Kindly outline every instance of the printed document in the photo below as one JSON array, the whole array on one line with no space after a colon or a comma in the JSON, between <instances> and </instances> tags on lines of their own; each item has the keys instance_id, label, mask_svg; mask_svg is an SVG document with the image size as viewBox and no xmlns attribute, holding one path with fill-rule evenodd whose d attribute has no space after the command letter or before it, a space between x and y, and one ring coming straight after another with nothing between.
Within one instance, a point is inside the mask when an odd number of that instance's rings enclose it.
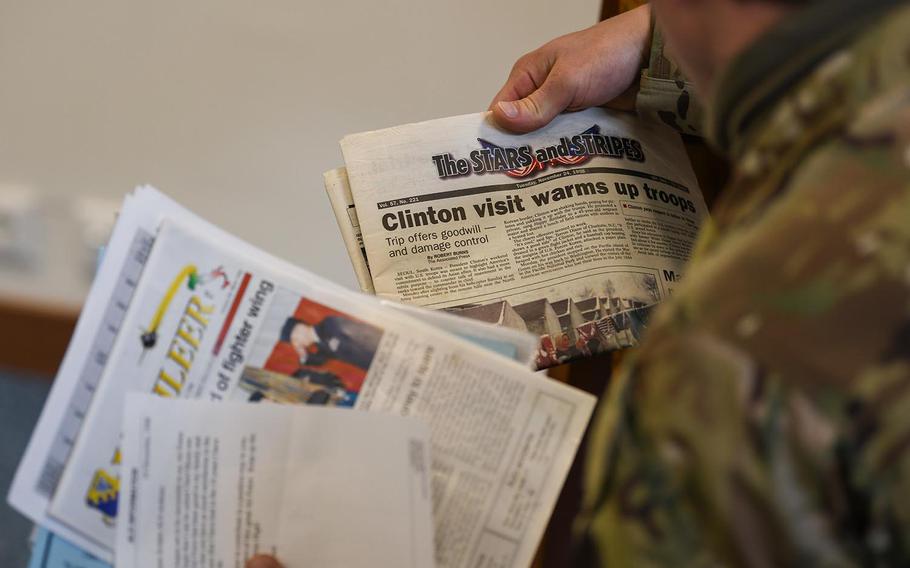
<instances>
[{"instance_id":1,"label":"printed document","mask_svg":"<svg viewBox=\"0 0 910 568\"><path fill-rule=\"evenodd\" d=\"M176 400L136 393L126 396L122 490L126 497L117 532L116 568L242 568L250 557L260 552L275 555L289 568L325 566L377 568L421 568L434 566L427 428L419 420L317 407Z\"/></svg>"}]
</instances>

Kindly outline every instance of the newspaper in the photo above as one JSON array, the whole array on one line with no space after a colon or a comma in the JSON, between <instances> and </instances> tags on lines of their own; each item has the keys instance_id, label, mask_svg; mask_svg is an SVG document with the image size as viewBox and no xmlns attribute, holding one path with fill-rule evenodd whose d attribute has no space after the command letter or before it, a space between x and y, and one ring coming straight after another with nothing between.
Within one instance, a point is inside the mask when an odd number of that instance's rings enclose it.
<instances>
[{"instance_id":1,"label":"newspaper","mask_svg":"<svg viewBox=\"0 0 910 568\"><path fill-rule=\"evenodd\" d=\"M366 259L366 252L348 179L346 169L338 168L324 173L324 185L329 196L331 205L342 235L346 250L350 259L359 285L365 293L374 293L372 279Z\"/></svg>"},{"instance_id":2,"label":"newspaper","mask_svg":"<svg viewBox=\"0 0 910 568\"><path fill-rule=\"evenodd\" d=\"M260 552L279 557L288 566L319 566L421 568L434 566L429 476L428 431L423 423L413 419L321 408L173 400L135 392L127 397L124 428L123 494L127 496L118 526L116 568L196 568L212 566L243 568L247 559Z\"/></svg>"},{"instance_id":3,"label":"newspaper","mask_svg":"<svg viewBox=\"0 0 910 568\"><path fill-rule=\"evenodd\" d=\"M593 407L593 397L532 373L527 366L493 353L505 344L517 359L528 355L530 348L487 326L466 326L475 342L500 344L494 348L483 348L444 330L453 317L413 317L408 309L393 308L378 299L346 291L236 240L173 204L159 208L159 222L114 341L105 358L102 375L80 428L43 520L67 531L63 536L102 559L111 560L120 494L120 425L125 397L131 391L165 396L214 400L321 404L416 417L429 422L433 457L431 467L437 563L441 566L463 566L494 557L503 566L525 566L533 555ZM27 455L16 474L27 491L33 484L26 476L41 468L26 469ZM152 199L165 204L161 194L139 191L129 202ZM34 436L29 448L40 454L50 443ZM11 503L23 502L15 484L10 494Z\"/></svg>"},{"instance_id":4,"label":"newspaper","mask_svg":"<svg viewBox=\"0 0 910 568\"><path fill-rule=\"evenodd\" d=\"M346 168L326 173L326 187L356 272L371 275L362 288L383 297L531 332L541 339L535 364L541 368L601 352L635 345L647 322L648 310L672 293L681 276L707 209L678 134L663 125L638 119L634 115L598 109L562 115L541 131L518 136L498 130L487 113L454 117L347 136L341 142Z\"/></svg>"}]
</instances>

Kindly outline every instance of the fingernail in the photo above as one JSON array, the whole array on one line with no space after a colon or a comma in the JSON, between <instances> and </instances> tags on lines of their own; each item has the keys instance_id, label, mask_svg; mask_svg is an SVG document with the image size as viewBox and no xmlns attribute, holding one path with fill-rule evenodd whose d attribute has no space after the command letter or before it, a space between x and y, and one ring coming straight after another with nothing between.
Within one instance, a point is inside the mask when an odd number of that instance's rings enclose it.
<instances>
[{"instance_id":1,"label":"fingernail","mask_svg":"<svg viewBox=\"0 0 910 568\"><path fill-rule=\"evenodd\" d=\"M512 119L517 117L519 113L518 106L514 102L506 101L500 101L498 105L503 114L508 118Z\"/></svg>"}]
</instances>

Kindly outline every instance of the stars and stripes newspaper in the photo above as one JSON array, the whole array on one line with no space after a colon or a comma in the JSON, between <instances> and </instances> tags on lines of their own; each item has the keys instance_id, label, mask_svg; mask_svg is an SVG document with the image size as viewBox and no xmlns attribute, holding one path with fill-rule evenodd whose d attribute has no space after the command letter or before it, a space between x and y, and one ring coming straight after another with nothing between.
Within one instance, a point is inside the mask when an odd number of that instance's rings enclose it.
<instances>
[{"instance_id":1,"label":"stars and stripes newspaper","mask_svg":"<svg viewBox=\"0 0 910 568\"><path fill-rule=\"evenodd\" d=\"M497 129L488 113L464 115L347 136L341 142L346 167L326 172L325 185L362 290L382 297L529 332L538 337L537 368L543 368L602 352L635 345L647 324L649 310L673 292L708 212L679 135L664 125L644 120L630 113L591 109L559 116L547 128L519 136Z\"/></svg>"}]
</instances>

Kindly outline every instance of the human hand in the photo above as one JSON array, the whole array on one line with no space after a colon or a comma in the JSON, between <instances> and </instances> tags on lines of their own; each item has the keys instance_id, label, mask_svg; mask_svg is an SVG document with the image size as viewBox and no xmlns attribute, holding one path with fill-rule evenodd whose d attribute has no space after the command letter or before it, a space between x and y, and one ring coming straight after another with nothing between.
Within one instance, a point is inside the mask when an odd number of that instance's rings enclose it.
<instances>
[{"instance_id":1,"label":"human hand","mask_svg":"<svg viewBox=\"0 0 910 568\"><path fill-rule=\"evenodd\" d=\"M628 109L634 108L634 86L649 53L651 28L649 5L644 5L586 29L557 38L520 58L515 64L505 84L493 100L490 106L495 121L504 128L516 132L529 132L545 126L557 115L566 110L580 110L609 103L615 108Z\"/></svg>"},{"instance_id":2,"label":"human hand","mask_svg":"<svg viewBox=\"0 0 910 568\"><path fill-rule=\"evenodd\" d=\"M273 557L268 555L256 555L247 561L245 568L283 568L281 564Z\"/></svg>"}]
</instances>

